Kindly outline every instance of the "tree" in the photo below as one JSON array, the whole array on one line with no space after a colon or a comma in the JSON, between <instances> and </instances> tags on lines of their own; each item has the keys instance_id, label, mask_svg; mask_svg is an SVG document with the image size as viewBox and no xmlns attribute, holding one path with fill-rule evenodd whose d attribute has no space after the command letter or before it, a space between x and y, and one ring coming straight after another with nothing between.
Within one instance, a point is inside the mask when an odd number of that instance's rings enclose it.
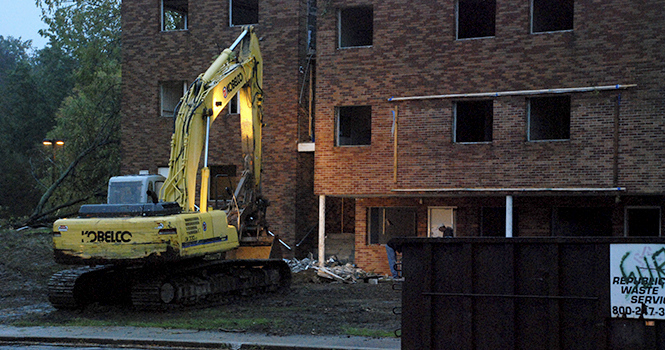
<instances>
[{"instance_id":1,"label":"tree","mask_svg":"<svg viewBox=\"0 0 665 350\"><path fill-rule=\"evenodd\" d=\"M73 1L55 0L37 0L42 9L43 19L49 28L41 33L48 37L50 46L76 62L76 67L73 74L74 88L71 94L64 100L56 114L56 125L46 136L66 140L66 145L59 155L56 164L59 174L44 193L27 222L32 223L48 217L59 210L90 200L104 191L109 177L119 172L120 73L120 0L77 0Z\"/></svg>"},{"instance_id":2,"label":"tree","mask_svg":"<svg viewBox=\"0 0 665 350\"><path fill-rule=\"evenodd\" d=\"M40 191L32 180L30 160L35 151L34 145L41 143L41 139L54 124L51 116L48 115L49 106L39 93L39 77L34 74L35 59L28 53L32 46L30 41L23 41L11 37L5 38L0 35L0 174L0 194L0 217L20 217L28 214L39 197Z\"/></svg>"}]
</instances>

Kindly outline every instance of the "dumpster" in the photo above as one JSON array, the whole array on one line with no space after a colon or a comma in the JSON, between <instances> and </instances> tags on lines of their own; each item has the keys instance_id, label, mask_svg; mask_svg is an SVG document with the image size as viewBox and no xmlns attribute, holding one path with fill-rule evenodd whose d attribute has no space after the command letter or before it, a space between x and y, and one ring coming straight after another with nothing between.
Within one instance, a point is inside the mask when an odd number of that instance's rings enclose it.
<instances>
[{"instance_id":1,"label":"dumpster","mask_svg":"<svg viewBox=\"0 0 665 350\"><path fill-rule=\"evenodd\" d=\"M559 237L535 238L397 238L388 243L402 251L402 271L405 278L402 288L402 349L595 349L652 349L665 350L665 238L590 237L586 238Z\"/></svg>"}]
</instances>

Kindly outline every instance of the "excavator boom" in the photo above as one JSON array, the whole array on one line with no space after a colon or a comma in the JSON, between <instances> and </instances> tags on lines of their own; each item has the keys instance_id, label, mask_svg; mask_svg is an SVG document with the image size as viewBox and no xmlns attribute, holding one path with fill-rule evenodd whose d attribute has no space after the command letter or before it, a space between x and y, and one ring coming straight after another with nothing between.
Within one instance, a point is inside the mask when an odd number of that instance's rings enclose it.
<instances>
[{"instance_id":1,"label":"excavator boom","mask_svg":"<svg viewBox=\"0 0 665 350\"><path fill-rule=\"evenodd\" d=\"M231 47L224 50L207 71L198 77L184 96L176 110L175 131L172 138L171 153L169 164L169 175L162 189L160 200L168 202L177 202L188 211L198 211L195 203L198 166L202 151L208 148L209 127L233 97L238 93L243 157L249 160L249 168L244 169L253 174L255 191L259 190L261 170L261 141L262 115L262 79L263 65L256 35L251 27L247 27ZM207 187L209 170L204 163L201 182L202 184L199 209L207 212ZM233 51L237 46L238 50L237 56ZM203 162L208 162L206 154Z\"/></svg>"}]
</instances>

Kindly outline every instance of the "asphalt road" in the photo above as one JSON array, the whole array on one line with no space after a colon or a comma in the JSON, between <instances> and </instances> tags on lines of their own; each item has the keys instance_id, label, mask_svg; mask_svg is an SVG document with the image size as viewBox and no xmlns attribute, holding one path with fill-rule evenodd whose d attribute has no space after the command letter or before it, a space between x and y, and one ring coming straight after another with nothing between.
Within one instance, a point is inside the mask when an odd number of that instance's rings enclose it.
<instances>
[{"instance_id":1,"label":"asphalt road","mask_svg":"<svg viewBox=\"0 0 665 350\"><path fill-rule=\"evenodd\" d=\"M0 350L15 350L22 349L29 350L72 350L76 349L81 350L145 350L138 348L130 348L122 347L124 348L104 347L90 347L86 346L80 347L62 346L42 345L37 345L15 344L11 345L3 344L5 345L0 344ZM172 349L174 348L153 348L151 349L165 350Z\"/></svg>"}]
</instances>

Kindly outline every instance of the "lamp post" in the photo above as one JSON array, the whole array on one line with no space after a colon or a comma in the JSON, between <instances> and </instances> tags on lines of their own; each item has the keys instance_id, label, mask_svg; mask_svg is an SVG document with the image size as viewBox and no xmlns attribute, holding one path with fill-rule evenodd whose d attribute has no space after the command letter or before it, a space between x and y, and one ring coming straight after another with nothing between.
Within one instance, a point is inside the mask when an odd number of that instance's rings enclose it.
<instances>
[{"instance_id":1,"label":"lamp post","mask_svg":"<svg viewBox=\"0 0 665 350\"><path fill-rule=\"evenodd\" d=\"M59 146L64 146L65 142L63 140L55 139L44 139L42 143L43 143L43 145L48 147L50 146L52 150L52 161L53 165L52 176L52 181L55 182L56 176L56 169L55 165L56 157L56 147Z\"/></svg>"}]
</instances>

